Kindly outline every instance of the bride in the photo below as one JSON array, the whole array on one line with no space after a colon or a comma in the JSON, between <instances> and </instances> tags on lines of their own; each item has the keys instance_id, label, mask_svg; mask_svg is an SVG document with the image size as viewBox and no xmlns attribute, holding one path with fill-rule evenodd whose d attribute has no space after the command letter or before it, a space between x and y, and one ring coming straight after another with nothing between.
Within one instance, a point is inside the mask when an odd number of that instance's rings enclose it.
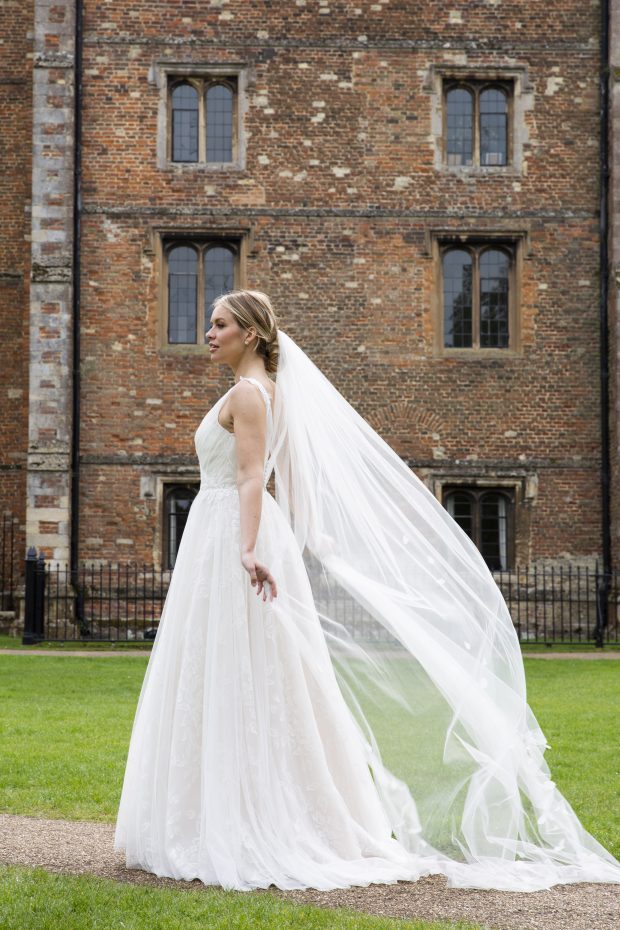
<instances>
[{"instance_id":1,"label":"bride","mask_svg":"<svg viewBox=\"0 0 620 930\"><path fill-rule=\"evenodd\" d=\"M333 889L444 874L451 886L530 891L572 881L620 882L620 864L583 827L553 781L543 755L548 743L527 703L524 671L518 640L504 599L476 546L424 485L279 327L268 296L258 291L240 289L216 300L207 337L213 362L231 367L235 383L209 410L194 434L202 481L187 520L134 718L114 841L130 868L242 890L260 887ZM276 498L266 489L273 471Z\"/></svg>"}]
</instances>

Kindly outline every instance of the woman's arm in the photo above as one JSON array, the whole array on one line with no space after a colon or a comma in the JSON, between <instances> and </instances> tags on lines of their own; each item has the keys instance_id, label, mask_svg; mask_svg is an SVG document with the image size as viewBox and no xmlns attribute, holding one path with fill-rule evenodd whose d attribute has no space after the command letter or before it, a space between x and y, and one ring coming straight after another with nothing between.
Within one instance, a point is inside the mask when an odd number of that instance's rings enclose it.
<instances>
[{"instance_id":1,"label":"woman's arm","mask_svg":"<svg viewBox=\"0 0 620 930\"><path fill-rule=\"evenodd\" d=\"M236 445L237 473L237 484L240 508L240 543L242 563L250 575L252 585L257 585L257 594L263 593L263 600L267 599L265 585L271 585L271 597L277 596L276 584L267 568L256 560L255 549L261 515L262 505L266 435L266 427L264 402L253 385L240 381L231 393L230 406Z\"/></svg>"},{"instance_id":2,"label":"woman's arm","mask_svg":"<svg viewBox=\"0 0 620 930\"><path fill-rule=\"evenodd\" d=\"M240 502L241 534L241 553L254 551L260 521L262 502L264 457L266 437L264 410L264 403L253 385L241 381L231 394L230 407L235 437L237 466L237 485Z\"/></svg>"}]
</instances>

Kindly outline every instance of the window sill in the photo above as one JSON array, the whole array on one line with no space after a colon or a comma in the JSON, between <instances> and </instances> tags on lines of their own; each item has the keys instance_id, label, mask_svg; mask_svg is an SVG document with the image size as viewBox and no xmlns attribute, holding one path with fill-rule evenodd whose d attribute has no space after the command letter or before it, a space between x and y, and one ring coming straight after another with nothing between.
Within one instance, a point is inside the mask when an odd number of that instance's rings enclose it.
<instances>
[{"instance_id":1,"label":"window sill","mask_svg":"<svg viewBox=\"0 0 620 930\"><path fill-rule=\"evenodd\" d=\"M500 359L515 360L519 360L523 358L523 352L515 349L501 349L493 348L485 349L473 348L469 349L461 348L443 348L435 352L434 358L438 360L451 359L480 362L485 360L496 361Z\"/></svg>"},{"instance_id":2,"label":"window sill","mask_svg":"<svg viewBox=\"0 0 620 930\"><path fill-rule=\"evenodd\" d=\"M498 166L485 166L473 165L469 166L457 165L450 165L443 163L438 170L438 173L453 174L457 176L461 176L481 178L487 179L501 177L513 178L522 177L522 171L514 165Z\"/></svg>"},{"instance_id":3,"label":"window sill","mask_svg":"<svg viewBox=\"0 0 620 930\"><path fill-rule=\"evenodd\" d=\"M170 355L184 355L197 354L208 355L208 344L184 343L165 343L160 345L156 348L159 354Z\"/></svg>"},{"instance_id":4,"label":"window sill","mask_svg":"<svg viewBox=\"0 0 620 930\"><path fill-rule=\"evenodd\" d=\"M208 162L180 162L166 161L164 164L159 166L160 170L165 171L179 173L203 171L219 173L228 171L235 172L239 172L245 170L245 166L238 162Z\"/></svg>"}]
</instances>

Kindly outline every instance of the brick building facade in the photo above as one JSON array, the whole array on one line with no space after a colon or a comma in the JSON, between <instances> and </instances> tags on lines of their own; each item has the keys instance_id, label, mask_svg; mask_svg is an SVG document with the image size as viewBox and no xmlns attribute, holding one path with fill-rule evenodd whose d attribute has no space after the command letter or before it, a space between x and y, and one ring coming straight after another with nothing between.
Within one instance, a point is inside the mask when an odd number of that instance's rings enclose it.
<instances>
[{"instance_id":1,"label":"brick building facade","mask_svg":"<svg viewBox=\"0 0 620 930\"><path fill-rule=\"evenodd\" d=\"M551 0L542 8L522 0L463 2L300 0L290 4L248 4L235 0L192 2L37 0L3 4L1 90L5 173L0 191L2 257L0 271L1 508L17 513L21 547L35 545L54 561L107 559L170 565L198 472L192 436L205 412L230 384L230 373L211 365L202 337L211 297L230 286L257 287L270 294L284 327L472 534L495 568L566 559L590 563L604 551L606 450L601 428L601 243L601 28L605 10L571 0ZM612 549L617 550L618 504L616 321L619 211L610 209L609 320ZM611 3L610 154L614 164L620 102L615 84L620 13ZM611 170L609 202L617 207L620 181Z\"/></svg>"}]
</instances>

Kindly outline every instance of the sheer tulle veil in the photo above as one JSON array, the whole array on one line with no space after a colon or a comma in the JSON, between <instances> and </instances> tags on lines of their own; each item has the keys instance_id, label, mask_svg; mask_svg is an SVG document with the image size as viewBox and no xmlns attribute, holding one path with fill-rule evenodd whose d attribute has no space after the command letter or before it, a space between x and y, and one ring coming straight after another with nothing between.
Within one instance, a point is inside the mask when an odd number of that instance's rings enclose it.
<instances>
[{"instance_id":1,"label":"sheer tulle veil","mask_svg":"<svg viewBox=\"0 0 620 930\"><path fill-rule=\"evenodd\" d=\"M289 336L278 330L279 357L274 408L274 442L269 458L275 474L276 497L306 558L318 612L340 688L358 726L373 777L397 839L415 856L424 858L434 870L443 872L451 885L529 891L567 882L590 881L620 882L620 863L585 830L553 781L543 754L548 744L527 702L524 669L518 639L505 600L475 545L424 484L353 408Z\"/></svg>"}]
</instances>

